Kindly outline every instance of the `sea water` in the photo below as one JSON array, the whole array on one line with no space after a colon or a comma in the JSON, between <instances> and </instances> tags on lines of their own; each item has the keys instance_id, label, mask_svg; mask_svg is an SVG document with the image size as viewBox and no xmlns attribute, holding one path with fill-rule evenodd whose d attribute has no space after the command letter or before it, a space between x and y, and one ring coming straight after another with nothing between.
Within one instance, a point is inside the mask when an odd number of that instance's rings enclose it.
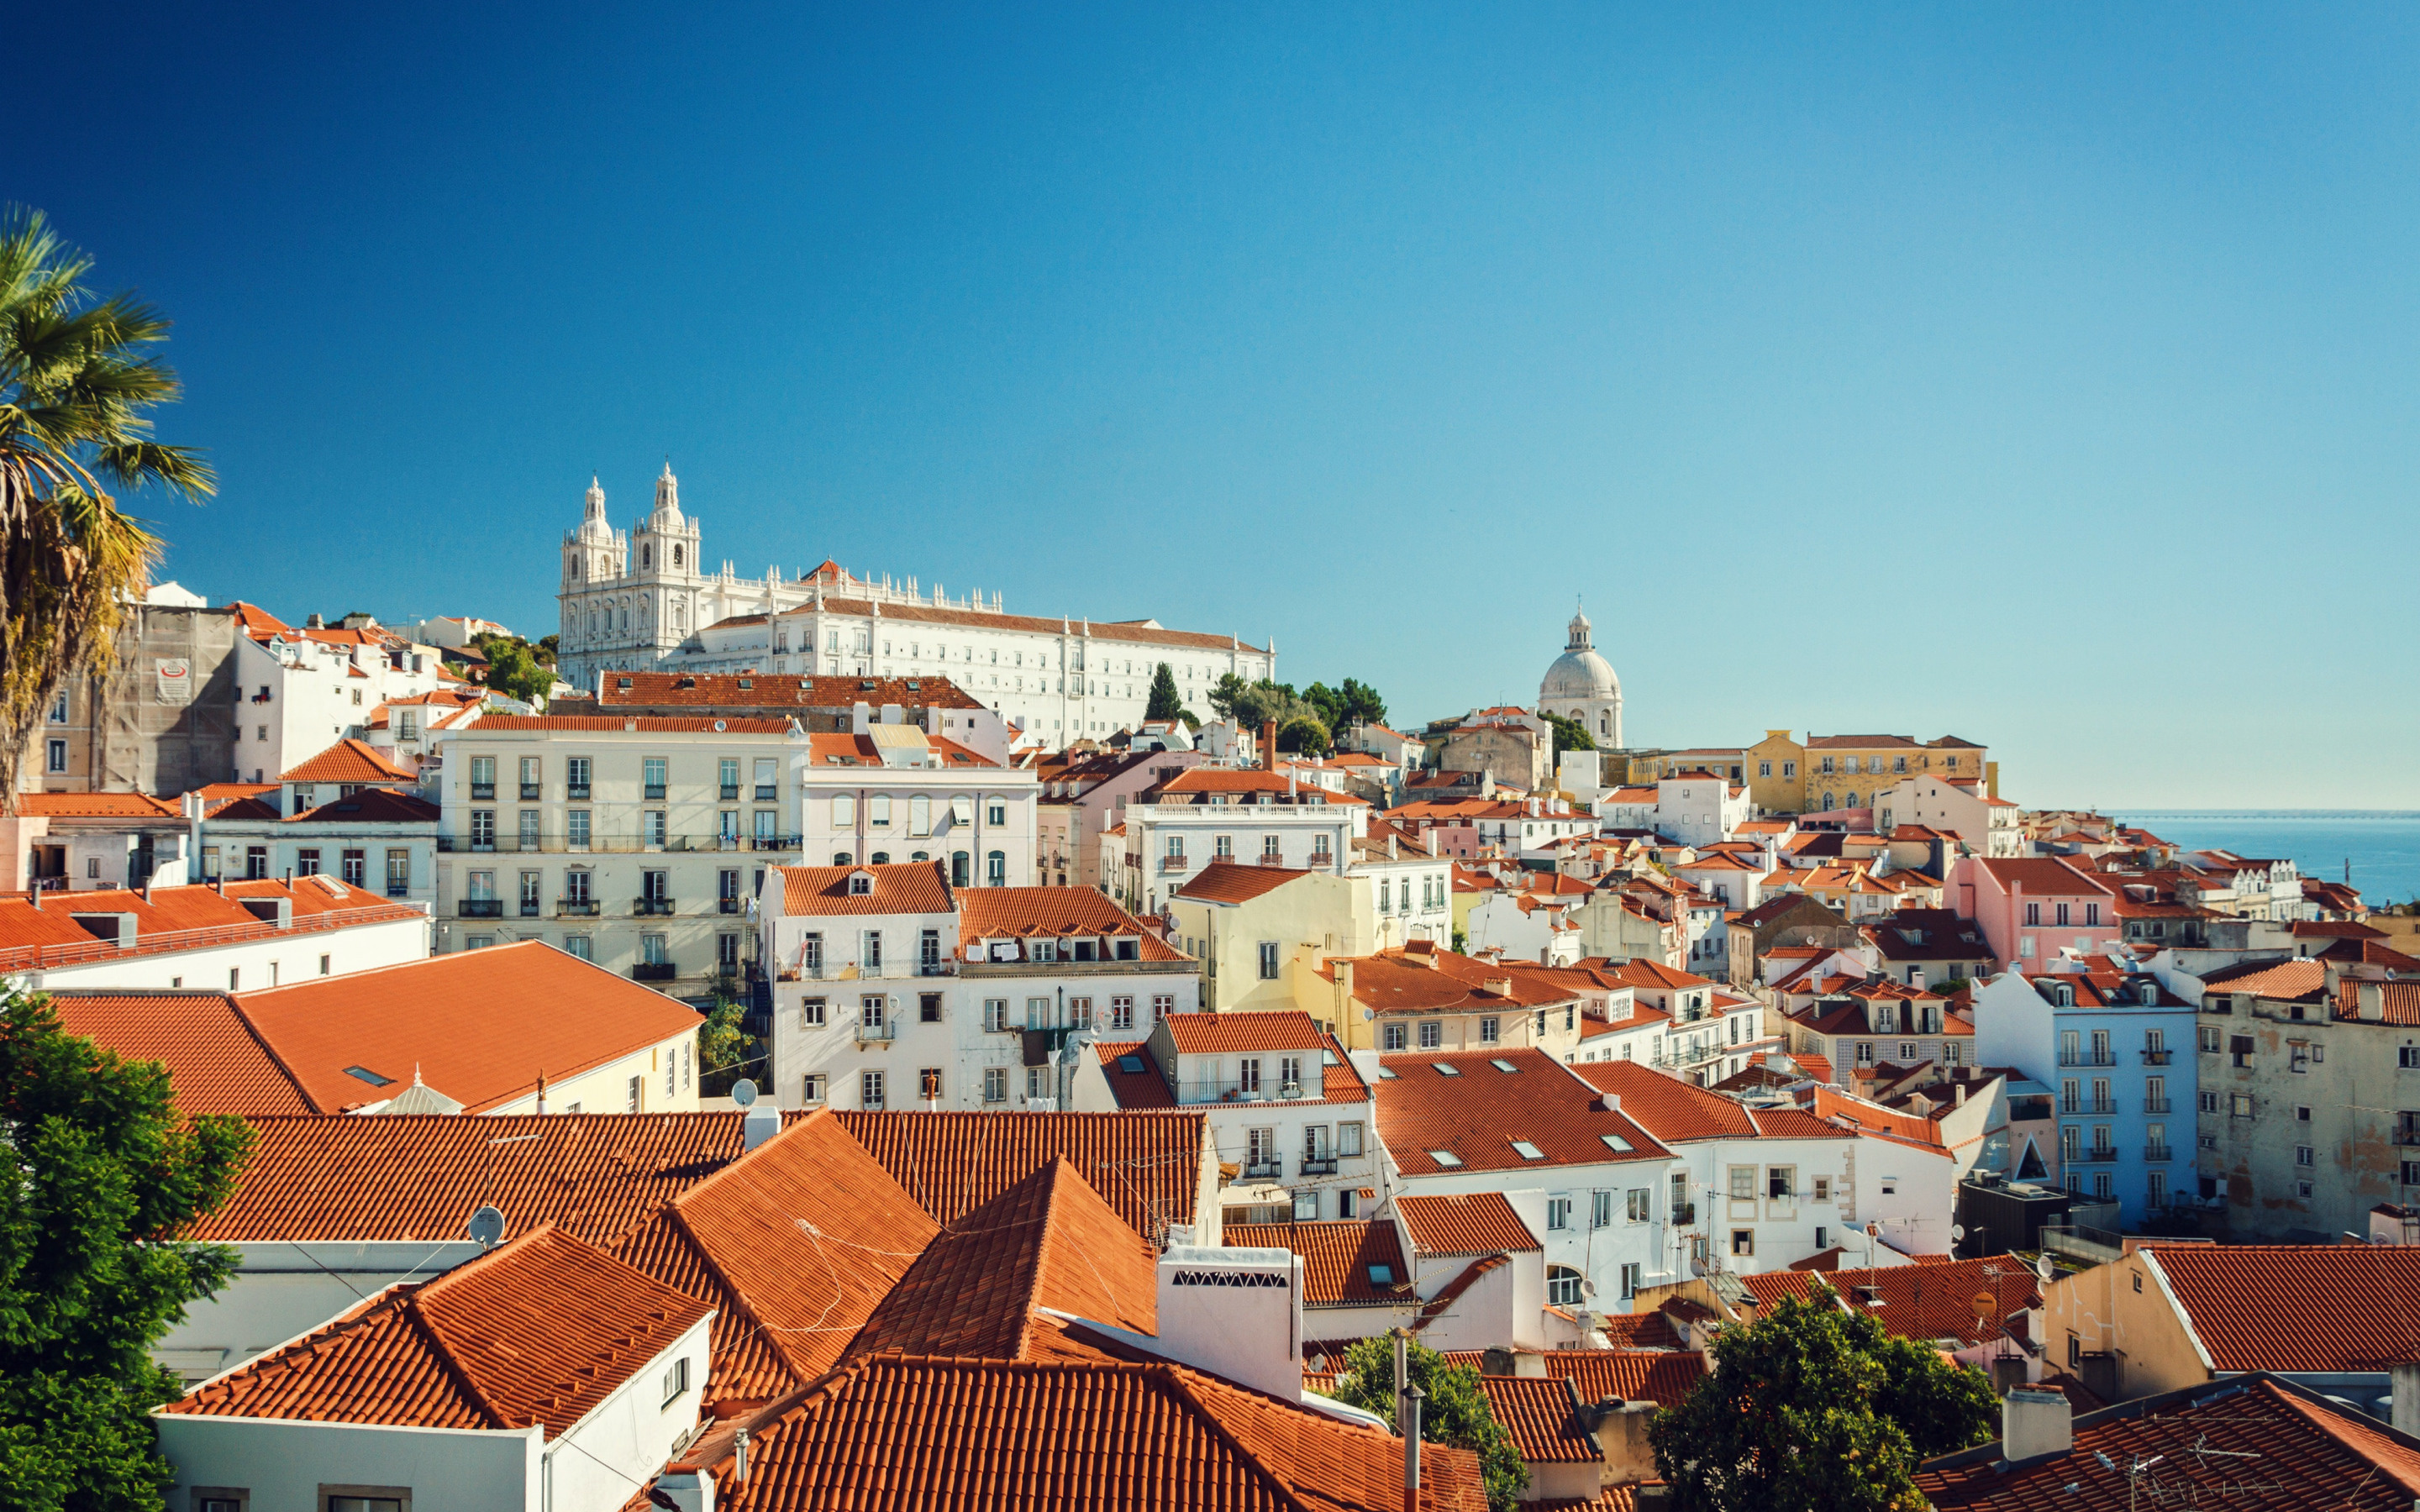
<instances>
[{"instance_id":1,"label":"sea water","mask_svg":"<svg viewBox=\"0 0 2420 1512\"><path fill-rule=\"evenodd\" d=\"M2172 810L2122 811L2110 816L2190 850L2224 849L2250 858L2291 858L2304 876L2335 882L2350 881L2373 909L2420 897L2420 812L2385 810Z\"/></svg>"}]
</instances>

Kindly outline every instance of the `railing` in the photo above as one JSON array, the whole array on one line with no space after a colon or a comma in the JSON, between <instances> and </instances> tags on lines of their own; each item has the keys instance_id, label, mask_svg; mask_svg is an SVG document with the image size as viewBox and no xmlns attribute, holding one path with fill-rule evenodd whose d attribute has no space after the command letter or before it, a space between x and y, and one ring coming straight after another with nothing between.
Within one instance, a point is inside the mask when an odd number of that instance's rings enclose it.
<instances>
[{"instance_id":1,"label":"railing","mask_svg":"<svg viewBox=\"0 0 2420 1512\"><path fill-rule=\"evenodd\" d=\"M675 980L678 970L673 962L658 963L637 963L631 968L631 974L634 980L644 981Z\"/></svg>"},{"instance_id":2,"label":"railing","mask_svg":"<svg viewBox=\"0 0 2420 1512\"><path fill-rule=\"evenodd\" d=\"M754 789L754 801L775 801L778 795L776 784L757 784Z\"/></svg>"},{"instance_id":3,"label":"railing","mask_svg":"<svg viewBox=\"0 0 2420 1512\"><path fill-rule=\"evenodd\" d=\"M1299 1174L1304 1177L1336 1174L1338 1163L1334 1157L1304 1157L1299 1164Z\"/></svg>"},{"instance_id":4,"label":"railing","mask_svg":"<svg viewBox=\"0 0 2420 1512\"><path fill-rule=\"evenodd\" d=\"M735 801L738 798L739 789L738 784L735 783L720 784L719 798L724 801Z\"/></svg>"},{"instance_id":5,"label":"railing","mask_svg":"<svg viewBox=\"0 0 2420 1512\"><path fill-rule=\"evenodd\" d=\"M495 794L495 784L491 782L486 783L473 782L471 786L471 796L473 800L493 800Z\"/></svg>"},{"instance_id":6,"label":"railing","mask_svg":"<svg viewBox=\"0 0 2420 1512\"><path fill-rule=\"evenodd\" d=\"M1187 869L1187 858L1183 855L1164 855L1160 859L1158 871L1163 873L1182 872Z\"/></svg>"},{"instance_id":7,"label":"railing","mask_svg":"<svg viewBox=\"0 0 2420 1512\"><path fill-rule=\"evenodd\" d=\"M1282 1160L1269 1160L1262 1162L1245 1164L1241 1174L1245 1180L1282 1180Z\"/></svg>"},{"instance_id":8,"label":"railing","mask_svg":"<svg viewBox=\"0 0 2420 1512\"><path fill-rule=\"evenodd\" d=\"M2117 1162L2118 1152L2115 1148L2095 1146L2085 1148L2073 1154L2066 1157L2070 1164L2108 1164Z\"/></svg>"},{"instance_id":9,"label":"railing","mask_svg":"<svg viewBox=\"0 0 2420 1512\"><path fill-rule=\"evenodd\" d=\"M566 800L574 800L584 801L590 798L592 790L590 785L585 783L566 783Z\"/></svg>"},{"instance_id":10,"label":"railing","mask_svg":"<svg viewBox=\"0 0 2420 1512\"><path fill-rule=\"evenodd\" d=\"M467 899L457 902L458 918L502 918L503 901L495 899Z\"/></svg>"},{"instance_id":11,"label":"railing","mask_svg":"<svg viewBox=\"0 0 2420 1512\"><path fill-rule=\"evenodd\" d=\"M1185 1081L1177 1088L1178 1101L1185 1104L1275 1103L1301 1100L1308 1096L1315 1101L1322 1093L1318 1089L1307 1092L1301 1082L1285 1081L1273 1074L1265 1074L1248 1085L1238 1079L1218 1080L1201 1078ZM1314 1065L1319 1053L1315 1048L1303 1051L1304 1060ZM1269 1070L1274 1072L1276 1064L1271 1060Z\"/></svg>"},{"instance_id":12,"label":"railing","mask_svg":"<svg viewBox=\"0 0 2420 1512\"><path fill-rule=\"evenodd\" d=\"M410 895L410 887L408 883L388 882L384 887L385 895L391 898L404 898Z\"/></svg>"},{"instance_id":13,"label":"railing","mask_svg":"<svg viewBox=\"0 0 2420 1512\"><path fill-rule=\"evenodd\" d=\"M643 801L660 801L666 797L667 789L665 784L643 784Z\"/></svg>"},{"instance_id":14,"label":"railing","mask_svg":"<svg viewBox=\"0 0 2420 1512\"><path fill-rule=\"evenodd\" d=\"M2145 1158L2147 1162L2157 1163L2166 1163L2173 1159L2172 1148L2164 1144L2145 1146Z\"/></svg>"},{"instance_id":15,"label":"railing","mask_svg":"<svg viewBox=\"0 0 2420 1512\"><path fill-rule=\"evenodd\" d=\"M1266 867L1282 867L1286 864L1281 855L1264 854L1255 858L1255 864Z\"/></svg>"},{"instance_id":16,"label":"railing","mask_svg":"<svg viewBox=\"0 0 2420 1512\"><path fill-rule=\"evenodd\" d=\"M2164 1097L2147 1097L2144 1102L2144 1108L2147 1113L2166 1113L2172 1110L2172 1101Z\"/></svg>"},{"instance_id":17,"label":"railing","mask_svg":"<svg viewBox=\"0 0 2420 1512\"><path fill-rule=\"evenodd\" d=\"M519 795L520 800L525 802L538 801L542 795L542 785L538 783L523 782L519 785Z\"/></svg>"},{"instance_id":18,"label":"railing","mask_svg":"<svg viewBox=\"0 0 2420 1512\"><path fill-rule=\"evenodd\" d=\"M2164 1066L2170 1064L2174 1051L2164 1048L2162 1049L2147 1049L2141 1052L2144 1064L2150 1065Z\"/></svg>"},{"instance_id":19,"label":"railing","mask_svg":"<svg viewBox=\"0 0 2420 1512\"><path fill-rule=\"evenodd\" d=\"M864 1043L874 1042L886 1043L894 1041L897 1036L897 1023L887 1018L882 1022L872 1024L865 1023L861 1019L855 1026L855 1038L858 1042Z\"/></svg>"},{"instance_id":20,"label":"railing","mask_svg":"<svg viewBox=\"0 0 2420 1512\"><path fill-rule=\"evenodd\" d=\"M562 832L534 835L437 835L437 850L443 854L604 854L731 852L739 850L793 851L801 847L802 838L797 835L741 837L709 833L668 835L660 841L635 834L592 835L577 841Z\"/></svg>"},{"instance_id":21,"label":"railing","mask_svg":"<svg viewBox=\"0 0 2420 1512\"><path fill-rule=\"evenodd\" d=\"M2080 1224L2044 1225L2039 1232L2042 1247L2049 1252L2081 1261L2087 1266L2113 1263L2123 1257L2123 1240L2118 1233Z\"/></svg>"},{"instance_id":22,"label":"railing","mask_svg":"<svg viewBox=\"0 0 2420 1512\"><path fill-rule=\"evenodd\" d=\"M649 898L644 897L633 901L632 914L639 917L652 917L672 916L675 911L674 899L663 897Z\"/></svg>"},{"instance_id":23,"label":"railing","mask_svg":"<svg viewBox=\"0 0 2420 1512\"><path fill-rule=\"evenodd\" d=\"M724 915L735 915L740 913L742 900L737 897L723 897L718 899L718 912Z\"/></svg>"},{"instance_id":24,"label":"railing","mask_svg":"<svg viewBox=\"0 0 2420 1512\"><path fill-rule=\"evenodd\" d=\"M2114 1053L2105 1051L2088 1052L2062 1053L2058 1059L2058 1065L2085 1067L2113 1066L2117 1063Z\"/></svg>"},{"instance_id":25,"label":"railing","mask_svg":"<svg viewBox=\"0 0 2420 1512\"><path fill-rule=\"evenodd\" d=\"M563 898L557 901L557 917L597 917L599 913L599 902L592 898L579 899Z\"/></svg>"},{"instance_id":26,"label":"railing","mask_svg":"<svg viewBox=\"0 0 2420 1512\"><path fill-rule=\"evenodd\" d=\"M519 916L524 918L539 918L542 911L542 904L538 899L525 898L519 901Z\"/></svg>"},{"instance_id":27,"label":"railing","mask_svg":"<svg viewBox=\"0 0 2420 1512\"><path fill-rule=\"evenodd\" d=\"M783 967L778 978L784 981L895 980L956 975L956 963L947 959L934 963L894 961L870 964L833 962Z\"/></svg>"}]
</instances>

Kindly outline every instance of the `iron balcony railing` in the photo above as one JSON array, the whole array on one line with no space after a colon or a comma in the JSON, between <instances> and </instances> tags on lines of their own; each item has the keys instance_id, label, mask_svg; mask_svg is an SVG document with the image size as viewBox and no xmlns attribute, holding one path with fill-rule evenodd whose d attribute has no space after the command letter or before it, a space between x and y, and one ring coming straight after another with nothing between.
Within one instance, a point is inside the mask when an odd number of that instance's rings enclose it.
<instances>
[{"instance_id":1,"label":"iron balcony railing","mask_svg":"<svg viewBox=\"0 0 2420 1512\"><path fill-rule=\"evenodd\" d=\"M2089 1146L2068 1157L2071 1162L2078 1164L2105 1164L2117 1162L2118 1150L2113 1147Z\"/></svg>"},{"instance_id":2,"label":"iron balcony railing","mask_svg":"<svg viewBox=\"0 0 2420 1512\"><path fill-rule=\"evenodd\" d=\"M644 981L675 980L678 969L673 962L643 963L632 964L631 974L634 980Z\"/></svg>"},{"instance_id":3,"label":"iron balcony railing","mask_svg":"<svg viewBox=\"0 0 2420 1512\"><path fill-rule=\"evenodd\" d=\"M491 782L484 783L473 782L471 786L471 797L474 800L492 800L495 794L495 784Z\"/></svg>"},{"instance_id":4,"label":"iron balcony railing","mask_svg":"<svg viewBox=\"0 0 2420 1512\"><path fill-rule=\"evenodd\" d=\"M557 900L557 917L588 918L597 917L599 911L599 902L592 898L572 899L565 898Z\"/></svg>"},{"instance_id":5,"label":"iron balcony railing","mask_svg":"<svg viewBox=\"0 0 2420 1512\"><path fill-rule=\"evenodd\" d=\"M577 840L565 833L514 834L482 834L475 831L467 835L438 835L437 849L443 854L632 854L753 851L796 851L802 846L802 837L793 834L742 836L715 833L668 834L659 840L637 834L595 834Z\"/></svg>"},{"instance_id":6,"label":"iron balcony railing","mask_svg":"<svg viewBox=\"0 0 2420 1512\"><path fill-rule=\"evenodd\" d=\"M525 898L519 901L519 916L524 918L535 918L541 915L542 905L539 900L533 898Z\"/></svg>"},{"instance_id":7,"label":"iron balcony railing","mask_svg":"<svg viewBox=\"0 0 2420 1512\"><path fill-rule=\"evenodd\" d=\"M2164 1097L2146 1097L2144 1103L2146 1113L2168 1113L2172 1107L2172 1101Z\"/></svg>"},{"instance_id":8,"label":"iron balcony railing","mask_svg":"<svg viewBox=\"0 0 2420 1512\"><path fill-rule=\"evenodd\" d=\"M861 1043L889 1043L897 1038L897 1022L886 1018L881 1022L869 1024L860 1020L855 1026L855 1039Z\"/></svg>"},{"instance_id":9,"label":"iron balcony railing","mask_svg":"<svg viewBox=\"0 0 2420 1512\"><path fill-rule=\"evenodd\" d=\"M1176 872L1187 870L1187 860L1186 856L1180 854L1164 856L1160 858L1159 871L1163 873Z\"/></svg>"},{"instance_id":10,"label":"iron balcony railing","mask_svg":"<svg viewBox=\"0 0 2420 1512\"><path fill-rule=\"evenodd\" d=\"M723 897L718 899L718 912L726 915L735 915L741 912L742 900L737 897Z\"/></svg>"},{"instance_id":11,"label":"iron balcony railing","mask_svg":"<svg viewBox=\"0 0 2420 1512\"><path fill-rule=\"evenodd\" d=\"M786 981L831 981L907 980L956 975L956 963L946 959L930 963L901 961L882 962L870 964L833 962L796 964L780 968L780 980Z\"/></svg>"},{"instance_id":12,"label":"iron balcony railing","mask_svg":"<svg viewBox=\"0 0 2420 1512\"><path fill-rule=\"evenodd\" d=\"M657 916L672 916L675 911L674 899L666 897L642 897L633 901L633 916L644 917Z\"/></svg>"},{"instance_id":13,"label":"iron balcony railing","mask_svg":"<svg viewBox=\"0 0 2420 1512\"><path fill-rule=\"evenodd\" d=\"M2164 1143L2145 1146L2144 1157L2148 1163L2167 1163L2173 1158L2172 1148Z\"/></svg>"},{"instance_id":14,"label":"iron balcony railing","mask_svg":"<svg viewBox=\"0 0 2420 1512\"><path fill-rule=\"evenodd\" d=\"M2147 1049L2141 1052L2144 1063L2148 1065L2165 1066L2171 1063L2174 1051L2164 1048L2159 1049Z\"/></svg>"},{"instance_id":15,"label":"iron balcony railing","mask_svg":"<svg viewBox=\"0 0 2420 1512\"><path fill-rule=\"evenodd\" d=\"M1306 1157L1299 1162L1299 1175L1306 1177L1336 1174L1338 1163L1335 1157Z\"/></svg>"},{"instance_id":16,"label":"iron balcony railing","mask_svg":"<svg viewBox=\"0 0 2420 1512\"><path fill-rule=\"evenodd\" d=\"M1242 1175L1247 1180L1282 1180L1282 1162L1280 1158L1258 1162L1248 1162L1243 1168Z\"/></svg>"},{"instance_id":17,"label":"iron balcony railing","mask_svg":"<svg viewBox=\"0 0 2420 1512\"><path fill-rule=\"evenodd\" d=\"M2114 1066L2116 1062L2115 1054L2105 1051L2079 1051L2060 1054L2058 1063L2062 1066L2092 1067L2097 1066Z\"/></svg>"},{"instance_id":18,"label":"iron balcony railing","mask_svg":"<svg viewBox=\"0 0 2420 1512\"><path fill-rule=\"evenodd\" d=\"M466 899L458 902L458 918L502 918L503 901L495 899Z\"/></svg>"},{"instance_id":19,"label":"iron balcony railing","mask_svg":"<svg viewBox=\"0 0 2420 1512\"><path fill-rule=\"evenodd\" d=\"M725 801L735 801L738 798L739 791L738 784L734 783L720 784L719 798Z\"/></svg>"},{"instance_id":20,"label":"iron balcony railing","mask_svg":"<svg viewBox=\"0 0 2420 1512\"><path fill-rule=\"evenodd\" d=\"M541 796L541 783L523 782L519 785L519 796L521 801L538 801Z\"/></svg>"}]
</instances>

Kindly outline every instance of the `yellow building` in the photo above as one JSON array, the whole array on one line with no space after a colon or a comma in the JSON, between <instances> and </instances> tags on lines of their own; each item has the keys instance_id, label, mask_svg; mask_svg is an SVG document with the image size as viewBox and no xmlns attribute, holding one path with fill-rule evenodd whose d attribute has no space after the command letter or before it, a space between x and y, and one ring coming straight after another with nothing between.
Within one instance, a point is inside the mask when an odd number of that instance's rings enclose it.
<instances>
[{"instance_id":1,"label":"yellow building","mask_svg":"<svg viewBox=\"0 0 2420 1512\"><path fill-rule=\"evenodd\" d=\"M1797 762L1805 782L1795 811L1815 812L1870 808L1875 798L1910 775L1932 775L1954 780L1985 779L1987 795L1997 796L1996 766L1988 762L1986 748L1952 735L1919 744L1908 736L1883 734L1809 736Z\"/></svg>"},{"instance_id":2,"label":"yellow building","mask_svg":"<svg viewBox=\"0 0 2420 1512\"><path fill-rule=\"evenodd\" d=\"M1788 813L1799 812L1805 802L1805 747L1792 738L1791 730L1767 730L1764 739L1744 751L1745 780L1749 789L1752 803L1759 812Z\"/></svg>"},{"instance_id":3,"label":"yellow building","mask_svg":"<svg viewBox=\"0 0 2420 1512\"><path fill-rule=\"evenodd\" d=\"M1361 955L1376 949L1377 923L1367 886L1327 872L1215 862L1171 895L1167 908L1175 922L1173 944L1203 964L1202 1006L1211 1011L1295 1009L1294 985L1299 972L1313 971L1331 955Z\"/></svg>"}]
</instances>

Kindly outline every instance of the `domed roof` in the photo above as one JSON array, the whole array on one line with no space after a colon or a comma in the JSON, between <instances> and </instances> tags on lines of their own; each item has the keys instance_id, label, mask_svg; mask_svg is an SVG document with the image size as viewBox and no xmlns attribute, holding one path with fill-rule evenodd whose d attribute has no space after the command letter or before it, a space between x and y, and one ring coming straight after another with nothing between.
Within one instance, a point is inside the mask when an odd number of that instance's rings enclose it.
<instances>
[{"instance_id":1,"label":"domed roof","mask_svg":"<svg viewBox=\"0 0 2420 1512\"><path fill-rule=\"evenodd\" d=\"M1550 667L1541 684L1539 702L1542 707L1554 703L1605 702L1620 698L1619 679L1609 662L1592 649L1591 625L1583 612L1576 612L1570 623L1566 650Z\"/></svg>"},{"instance_id":2,"label":"domed roof","mask_svg":"<svg viewBox=\"0 0 2420 1512\"><path fill-rule=\"evenodd\" d=\"M605 514L605 495L597 479L593 475L591 485L586 494L584 517L576 534L582 544L611 545L614 535Z\"/></svg>"}]
</instances>

